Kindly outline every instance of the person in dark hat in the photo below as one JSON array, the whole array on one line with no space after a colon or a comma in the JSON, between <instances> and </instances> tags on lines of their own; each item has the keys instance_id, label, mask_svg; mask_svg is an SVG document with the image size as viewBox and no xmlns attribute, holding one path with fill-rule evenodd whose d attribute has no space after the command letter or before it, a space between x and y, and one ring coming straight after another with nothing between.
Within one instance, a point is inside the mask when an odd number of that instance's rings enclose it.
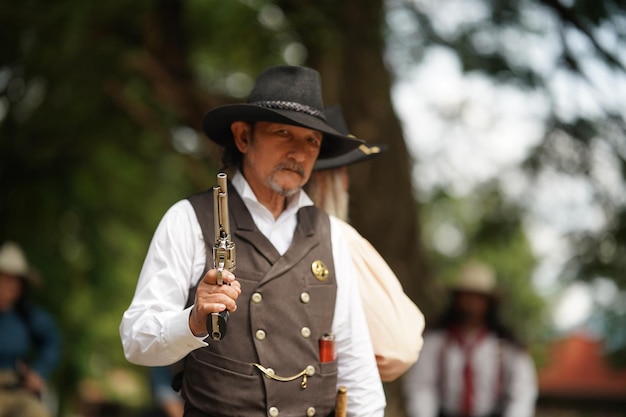
<instances>
[{"instance_id":1,"label":"person in dark hat","mask_svg":"<svg viewBox=\"0 0 626 417\"><path fill-rule=\"evenodd\" d=\"M315 204L328 214L336 218L349 245L353 262L357 270L359 289L374 348L378 368L382 380L386 382L395 380L405 372L417 359L423 343L422 332L425 324L423 314L405 293L400 282L392 270L375 248L348 223L349 183L348 166L369 160L382 154L387 148L385 144L365 143L343 155L325 159L316 162L311 180L306 184L305 189ZM347 136L349 132L340 105L326 107L326 114L329 124L338 131Z\"/></svg>"},{"instance_id":2,"label":"person in dark hat","mask_svg":"<svg viewBox=\"0 0 626 417\"><path fill-rule=\"evenodd\" d=\"M170 365L184 358L181 394L185 402L185 416L328 416L334 414L335 396L339 385L348 388L348 416L384 416L385 399L346 241L332 218L316 208L301 187L308 181L316 161L345 154L363 142L340 133L327 124L321 93L321 80L316 70L298 66L270 67L259 75L246 103L217 107L207 113L202 124L209 139L223 146L225 170L233 180L227 184L231 235L237 251L235 275L225 269L222 274L225 285L217 285L218 273L213 267L212 250L214 244L213 193L199 193L175 204L164 216L153 237L130 305L122 317L120 332L125 355L133 363L149 366ZM216 342L207 334L207 316L227 309L230 313L225 336Z\"/></svg>"},{"instance_id":3,"label":"person in dark hat","mask_svg":"<svg viewBox=\"0 0 626 417\"><path fill-rule=\"evenodd\" d=\"M495 272L489 265L475 261L468 261L463 267L456 281L450 288L450 303L439 322L425 333L423 349L417 362L405 375L404 388L408 417L469 417L480 416L533 417L537 392L536 370L530 356L509 330L500 322L497 309L500 298L496 286Z\"/></svg>"},{"instance_id":4,"label":"person in dark hat","mask_svg":"<svg viewBox=\"0 0 626 417\"><path fill-rule=\"evenodd\" d=\"M348 219L348 191L349 187L348 166L358 162L365 161L375 157L386 151L388 145L380 143L361 143L358 147L340 155L317 160L315 164L312 177L305 187L306 192L310 195L317 206L321 208L327 213L345 221ZM326 107L326 114L329 125L345 136L355 138L350 132L343 117L341 106L339 104Z\"/></svg>"},{"instance_id":5,"label":"person in dark hat","mask_svg":"<svg viewBox=\"0 0 626 417\"><path fill-rule=\"evenodd\" d=\"M60 335L53 319L45 310L32 304L28 297L29 290L39 282L38 276L29 265L24 253L19 245L9 240L0 246L0 417L45 417L51 415L51 411L45 402L43 396L48 393L47 380L58 365L60 354Z\"/></svg>"}]
</instances>

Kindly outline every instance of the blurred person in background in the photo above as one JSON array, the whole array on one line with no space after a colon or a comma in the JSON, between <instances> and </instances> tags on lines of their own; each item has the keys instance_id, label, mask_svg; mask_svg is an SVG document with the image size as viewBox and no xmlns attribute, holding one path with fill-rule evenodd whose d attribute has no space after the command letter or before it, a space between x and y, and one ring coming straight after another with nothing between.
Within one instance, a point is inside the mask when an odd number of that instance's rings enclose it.
<instances>
[{"instance_id":1,"label":"blurred person in background","mask_svg":"<svg viewBox=\"0 0 626 417\"><path fill-rule=\"evenodd\" d=\"M377 156L387 149L383 144L364 144L342 156L317 161L311 178L304 188L317 206L336 218L349 245L352 259L357 271L359 289L373 345L381 380L388 382L396 379L415 363L423 344L422 333L425 324L423 314L404 292L401 284L392 270L375 248L348 223L349 183L348 166ZM343 116L341 106L336 105L325 108L328 124L343 135L350 135Z\"/></svg>"},{"instance_id":2,"label":"blurred person in background","mask_svg":"<svg viewBox=\"0 0 626 417\"><path fill-rule=\"evenodd\" d=\"M54 321L50 315L40 307L33 305L29 298L29 292L34 284L38 284L38 276L28 264L26 257L20 246L12 242L5 242L0 248L0 417L43 417L52 415L48 405L44 400L48 392L46 382L58 364L60 355L60 336Z\"/></svg>"},{"instance_id":3,"label":"blurred person in background","mask_svg":"<svg viewBox=\"0 0 626 417\"><path fill-rule=\"evenodd\" d=\"M149 370L149 375L151 387L153 403L152 408L146 413L141 417L182 417L184 413L184 403L181 396L172 387L173 372L175 368L171 366L163 366L159 367L151 367Z\"/></svg>"},{"instance_id":4,"label":"blurred person in background","mask_svg":"<svg viewBox=\"0 0 626 417\"><path fill-rule=\"evenodd\" d=\"M449 306L436 326L425 333L423 350L418 361L404 376L404 392L406 400L406 409L409 417L473 417L484 416L533 417L537 391L536 369L530 356L509 330L498 319L498 307L501 297L497 294L495 272L487 265L473 261L464 266L455 285L450 288L451 295Z\"/></svg>"}]
</instances>

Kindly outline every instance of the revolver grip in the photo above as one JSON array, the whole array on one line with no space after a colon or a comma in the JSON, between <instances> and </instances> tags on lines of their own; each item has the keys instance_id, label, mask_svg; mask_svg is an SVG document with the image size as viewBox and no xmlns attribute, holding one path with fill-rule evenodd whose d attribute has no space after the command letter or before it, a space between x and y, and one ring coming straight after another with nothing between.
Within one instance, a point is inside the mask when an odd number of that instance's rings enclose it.
<instances>
[{"instance_id":1,"label":"revolver grip","mask_svg":"<svg viewBox=\"0 0 626 417\"><path fill-rule=\"evenodd\" d=\"M207 321L206 325L209 337L214 341L218 341L222 339L226 334L227 324L229 316L229 312L226 310L218 313L212 313L207 316Z\"/></svg>"}]
</instances>

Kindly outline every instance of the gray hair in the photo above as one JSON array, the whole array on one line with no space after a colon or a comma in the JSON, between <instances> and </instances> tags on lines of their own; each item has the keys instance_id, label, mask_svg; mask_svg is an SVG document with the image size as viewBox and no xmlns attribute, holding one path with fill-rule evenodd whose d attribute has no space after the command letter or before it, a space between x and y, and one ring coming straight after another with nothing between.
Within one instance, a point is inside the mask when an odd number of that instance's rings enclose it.
<instances>
[{"instance_id":1,"label":"gray hair","mask_svg":"<svg viewBox=\"0 0 626 417\"><path fill-rule=\"evenodd\" d=\"M315 171L313 172L310 179L305 186L304 189L317 207L323 210L328 214L347 222L348 220L349 198L349 193L345 188L344 179L339 175L340 169L327 169L329 170Z\"/></svg>"}]
</instances>

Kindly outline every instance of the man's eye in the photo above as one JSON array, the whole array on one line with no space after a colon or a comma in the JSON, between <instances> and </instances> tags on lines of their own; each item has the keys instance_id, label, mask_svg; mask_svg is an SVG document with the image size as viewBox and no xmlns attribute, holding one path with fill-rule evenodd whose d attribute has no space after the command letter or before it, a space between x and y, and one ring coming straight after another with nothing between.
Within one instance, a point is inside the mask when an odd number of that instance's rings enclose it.
<instances>
[{"instance_id":1,"label":"man's eye","mask_svg":"<svg viewBox=\"0 0 626 417\"><path fill-rule=\"evenodd\" d=\"M281 136L285 136L289 135L289 131L285 129L279 129L277 132L277 134Z\"/></svg>"},{"instance_id":2,"label":"man's eye","mask_svg":"<svg viewBox=\"0 0 626 417\"><path fill-rule=\"evenodd\" d=\"M314 137L310 137L308 140L309 143L313 145L318 147L321 146L321 139Z\"/></svg>"}]
</instances>

